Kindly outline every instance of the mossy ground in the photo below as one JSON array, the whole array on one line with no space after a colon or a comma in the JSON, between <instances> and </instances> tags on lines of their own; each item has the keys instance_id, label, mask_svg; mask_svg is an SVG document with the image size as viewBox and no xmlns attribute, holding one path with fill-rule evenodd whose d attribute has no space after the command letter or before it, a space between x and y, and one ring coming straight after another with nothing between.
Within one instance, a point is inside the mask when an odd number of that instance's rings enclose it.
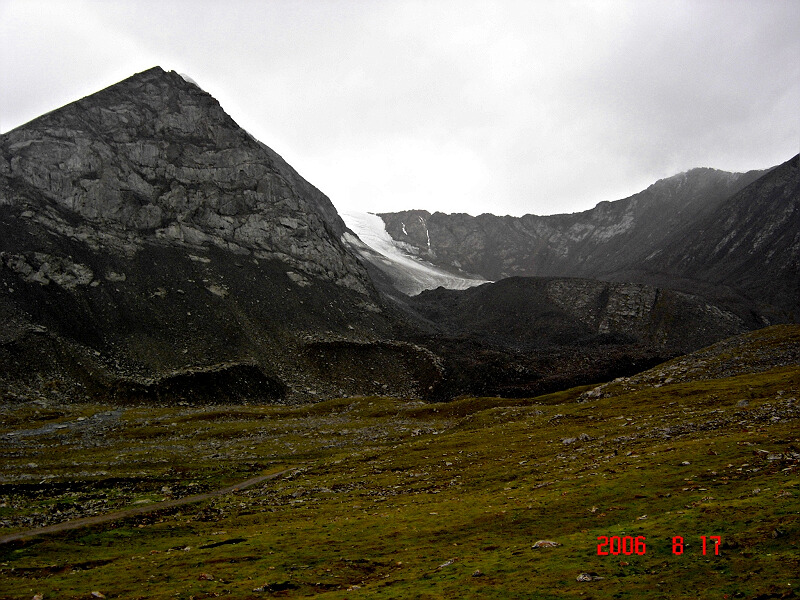
<instances>
[{"instance_id":1,"label":"mossy ground","mask_svg":"<svg viewBox=\"0 0 800 600\"><path fill-rule=\"evenodd\" d=\"M0 598L88 598L97 590L108 598L317 597L326 598L786 598L800 586L800 487L798 480L800 441L800 368L787 365L755 374L663 385L607 386L607 396L579 403L584 387L528 400L467 398L441 405L381 398L342 399L295 407L115 407L74 405L55 409L26 405L6 414L0 434L58 424L68 426L4 439L3 485L0 491L0 535L86 510L93 500L104 511L221 487L264 473L292 467L290 474L245 490L182 507L0 546ZM646 536L646 554L597 556L598 536ZM99 413L106 419L95 438L74 424L92 422ZM719 556L710 538L703 556L701 536L722 536ZM684 538L683 555L672 553L672 537ZM556 548L531 548L541 538L559 542ZM581 572L603 579L576 581Z\"/></svg>"}]
</instances>

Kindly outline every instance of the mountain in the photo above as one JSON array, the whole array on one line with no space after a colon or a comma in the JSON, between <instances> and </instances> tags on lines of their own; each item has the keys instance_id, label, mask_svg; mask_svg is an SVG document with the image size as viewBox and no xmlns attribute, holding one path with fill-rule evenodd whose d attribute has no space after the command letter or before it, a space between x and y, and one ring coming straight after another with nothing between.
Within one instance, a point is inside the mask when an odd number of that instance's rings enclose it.
<instances>
[{"instance_id":1,"label":"mountain","mask_svg":"<svg viewBox=\"0 0 800 600\"><path fill-rule=\"evenodd\" d=\"M769 171L735 174L701 168L660 181L636 196L572 215L510 217L454 215L416 211L380 215L393 239L418 258L440 266L471 271L498 282L459 293L441 289L398 300L407 312L428 325L439 346L433 349L445 359L447 395L476 392L485 395L528 396L588 381L631 374L649 364L701 348L720 339L775 322L796 321L800 316L800 180L797 157Z\"/></svg>"},{"instance_id":2,"label":"mountain","mask_svg":"<svg viewBox=\"0 0 800 600\"><path fill-rule=\"evenodd\" d=\"M438 268L436 215L414 214L399 223L417 245L390 239L379 216L349 215L344 223L328 199L268 148L240 129L211 97L182 76L154 68L0 136L0 498L0 597L7 598L338 597L354 592L375 597L639 597L790 598L797 585L800 352L800 325L780 325L728 338L790 313L798 298L797 158L754 180L702 170L665 183L638 200L600 206L588 216L460 219L449 248L471 248L471 258ZM552 263L602 271L602 277L512 276L474 286L469 261L513 271L524 251ZM402 294L397 281L414 291L438 283L472 287ZM532 239L523 223L539 220L548 236ZM612 278L664 281L667 287Z\"/></svg>"},{"instance_id":3,"label":"mountain","mask_svg":"<svg viewBox=\"0 0 800 600\"><path fill-rule=\"evenodd\" d=\"M320 394L423 393L437 373L434 361L425 350L393 341L396 321L386 310L363 265L341 242L347 230L329 199L302 178L274 152L239 128L210 95L175 73L153 68L37 119L0 137L0 364L7 398L33 393L66 397L73 393L115 394L120 397L177 398L187 395L203 401L246 396L274 401ZM367 359L386 366L339 373Z\"/></svg>"},{"instance_id":4,"label":"mountain","mask_svg":"<svg viewBox=\"0 0 800 600\"><path fill-rule=\"evenodd\" d=\"M491 280L514 276L599 277L622 270L643 260L675 232L680 231L712 212L725 200L764 173L759 171L737 174L709 169L696 169L686 173L659 181L640 193L623 200L601 203L591 210L578 213L547 216L526 215L521 217L433 213L414 211L380 214L392 239L409 245L417 255L439 265L461 268Z\"/></svg>"},{"instance_id":5,"label":"mountain","mask_svg":"<svg viewBox=\"0 0 800 600\"><path fill-rule=\"evenodd\" d=\"M579 274L606 264L602 276L609 280L632 262L625 253L643 257L635 266L647 265L646 239L669 240L715 214L735 192L757 177L700 170L656 185L636 197L573 216L509 218L410 214L396 222L386 216L346 215L363 240L340 218L330 200L271 150L241 129L210 96L189 80L156 67L47 114L0 137L0 397L1 401L97 399L119 403L149 401L171 403L290 402L359 395L382 395L448 400L461 394L526 395L628 375L661 361L762 324L748 302L667 290L671 286L600 282ZM510 277L491 285L481 281L524 270L532 252L546 277ZM675 209L666 228L654 223L668 204ZM682 269L679 255L653 255ZM421 291L439 285L470 289Z\"/></svg>"},{"instance_id":6,"label":"mountain","mask_svg":"<svg viewBox=\"0 0 800 600\"><path fill-rule=\"evenodd\" d=\"M696 169L655 183L642 192L624 200L601 203L589 211L567 215L502 217L486 214L477 216L410 211L380 214L392 239L409 248L409 252L440 267L464 269L492 281L516 275L531 276L586 277L614 281L633 281L705 295L744 314L754 310L768 322L795 321L800 315L800 224L800 180L798 156L773 169L737 174L708 169Z\"/></svg>"},{"instance_id":7,"label":"mountain","mask_svg":"<svg viewBox=\"0 0 800 600\"><path fill-rule=\"evenodd\" d=\"M740 291L755 300L757 310L776 319L800 320L800 154L772 170L722 203L712 212L689 227L674 233L659 250L650 255L631 273L634 277L661 283L672 280L685 287L701 282Z\"/></svg>"}]
</instances>

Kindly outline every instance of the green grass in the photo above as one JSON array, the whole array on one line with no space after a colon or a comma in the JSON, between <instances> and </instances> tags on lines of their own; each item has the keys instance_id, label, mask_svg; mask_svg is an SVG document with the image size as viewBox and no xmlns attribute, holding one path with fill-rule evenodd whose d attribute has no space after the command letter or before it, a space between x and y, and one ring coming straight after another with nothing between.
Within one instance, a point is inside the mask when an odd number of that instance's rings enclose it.
<instances>
[{"instance_id":1,"label":"green grass","mask_svg":"<svg viewBox=\"0 0 800 600\"><path fill-rule=\"evenodd\" d=\"M727 378L660 385L619 381L604 388L608 397L578 403L586 387L532 399L466 398L438 406L384 398L341 399L294 407L127 408L91 449L78 442L78 434L69 428L8 446L0 474L7 482L0 490L0 534L22 529L21 519L95 501L115 510L143 499L185 496L291 466L292 474L236 493L158 513L0 546L0 598L87 598L96 590L110 598L313 597L328 598L785 598L800 586L800 490L795 452L800 452L800 369L795 365ZM49 409L40 422L5 419L4 431L34 428L48 422L68 423L112 408L76 405ZM597 556L597 536L646 536L646 555ZM722 537L721 555L702 554L703 535ZM683 555L672 553L672 537L684 537ZM559 542L556 548L532 549L540 538ZM603 579L579 583L580 573L591 573Z\"/></svg>"}]
</instances>

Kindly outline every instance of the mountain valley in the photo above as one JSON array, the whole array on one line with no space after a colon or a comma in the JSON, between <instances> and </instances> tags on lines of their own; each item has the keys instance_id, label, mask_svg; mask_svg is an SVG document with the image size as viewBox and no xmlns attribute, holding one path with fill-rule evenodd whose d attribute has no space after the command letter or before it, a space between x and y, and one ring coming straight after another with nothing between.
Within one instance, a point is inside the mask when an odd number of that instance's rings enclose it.
<instances>
[{"instance_id":1,"label":"mountain valley","mask_svg":"<svg viewBox=\"0 0 800 600\"><path fill-rule=\"evenodd\" d=\"M398 225L398 217L366 215L348 217L369 243L362 242L340 217L332 203L272 151L236 125L213 98L177 74L153 68L3 135L0 165L0 308L4 317L0 352L5 398L115 397L121 400L200 401L256 399L275 402L381 393L447 399L463 394L530 394L624 375L736 333L793 318L797 294L797 159L768 173L729 174L702 168L658 183L634 197L575 215L513 218L406 214ZM711 272L682 269L682 258L652 249L687 231L689 224L712 219L731 202L745 208L752 193L761 198L757 215L784 214L783 222L749 220L741 235L762 245L765 258L743 261L736 250ZM522 270L523 274L561 278L535 282L512 277L493 284L479 284ZM742 207L714 237L731 236ZM470 289L461 294L421 290L441 285ZM482 310L492 323L488 330L471 316ZM588 276L615 284L563 278ZM772 287L766 292L763 274L769 274ZM398 227L409 235L399 243ZM469 223L484 223L481 234ZM505 251L490 240L503 239Z\"/></svg>"},{"instance_id":2,"label":"mountain valley","mask_svg":"<svg viewBox=\"0 0 800 600\"><path fill-rule=\"evenodd\" d=\"M657 182L641 193L576 214L521 217L431 213L421 210L377 214L342 211L272 150L237 125L215 99L186 77L155 67L0 135L0 502L0 598L246 598L306 596L392 598L794 598L800 571L800 437L800 155L763 172L731 173L701 167ZM601 537L647 541L647 551L597 554ZM719 535L721 554L700 552L699 540ZM686 541L686 554L675 552L676 536Z\"/></svg>"}]
</instances>

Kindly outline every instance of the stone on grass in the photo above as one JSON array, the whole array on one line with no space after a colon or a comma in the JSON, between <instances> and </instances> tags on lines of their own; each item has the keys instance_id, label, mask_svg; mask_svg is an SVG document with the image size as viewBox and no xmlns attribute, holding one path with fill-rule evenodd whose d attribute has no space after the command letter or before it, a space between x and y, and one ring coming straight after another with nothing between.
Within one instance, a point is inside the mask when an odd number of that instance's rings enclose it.
<instances>
[{"instance_id":1,"label":"stone on grass","mask_svg":"<svg viewBox=\"0 0 800 600\"><path fill-rule=\"evenodd\" d=\"M561 544L557 542L550 540L539 540L531 547L535 549L544 548L551 548L560 546Z\"/></svg>"}]
</instances>

